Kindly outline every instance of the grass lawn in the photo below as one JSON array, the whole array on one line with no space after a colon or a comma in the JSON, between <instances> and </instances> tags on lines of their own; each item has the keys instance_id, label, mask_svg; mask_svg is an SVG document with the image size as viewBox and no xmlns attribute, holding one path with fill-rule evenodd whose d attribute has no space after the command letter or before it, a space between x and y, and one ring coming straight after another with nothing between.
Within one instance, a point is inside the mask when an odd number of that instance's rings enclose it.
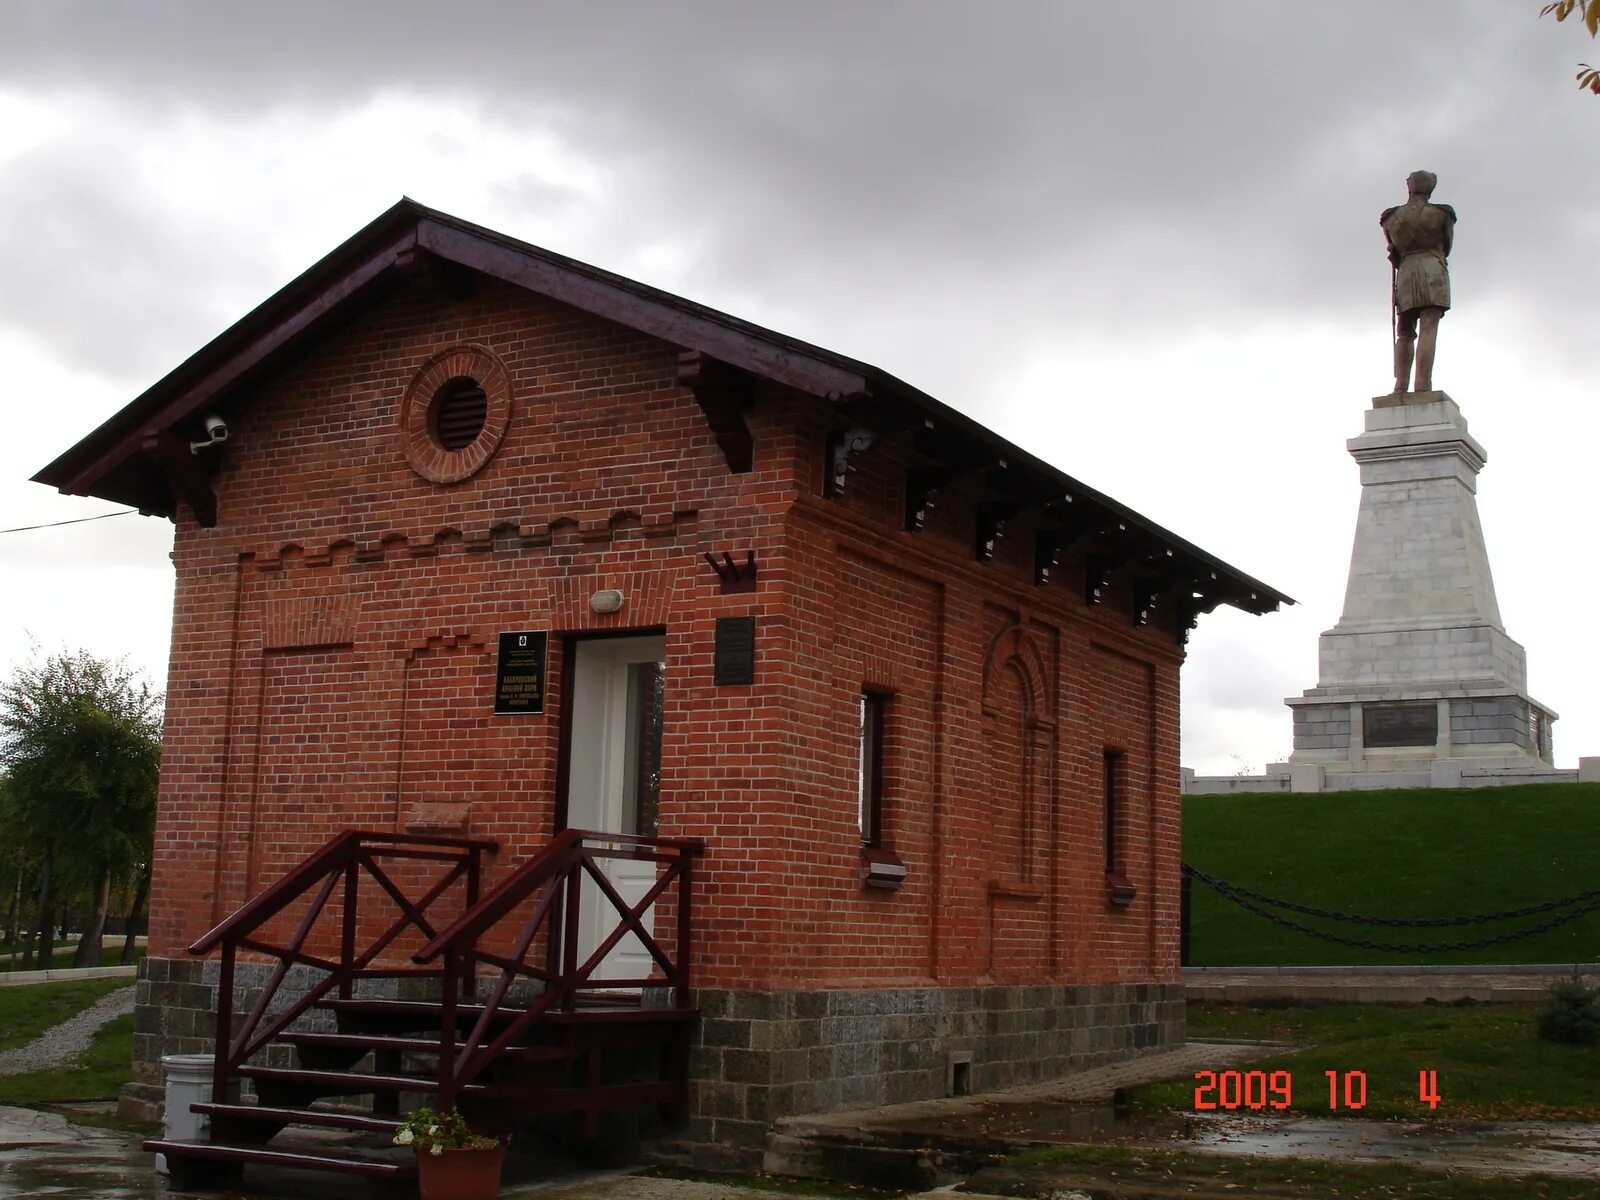
<instances>
[{"instance_id":1,"label":"grass lawn","mask_svg":"<svg viewBox=\"0 0 1600 1200\"><path fill-rule=\"evenodd\" d=\"M979 1173L971 1182L972 1188L992 1187L1012 1195L1071 1195L1082 1189L1104 1197L1183 1197L1187 1200L1221 1200L1225 1197L1301 1198L1350 1197L1395 1200L1592 1200L1596 1192L1593 1179L1544 1177L1482 1178L1386 1164L1348 1164L1086 1146L1074 1146L1027 1152L1011 1159L1005 1167Z\"/></svg>"},{"instance_id":2,"label":"grass lawn","mask_svg":"<svg viewBox=\"0 0 1600 1200\"><path fill-rule=\"evenodd\" d=\"M1499 1004L1468 1007L1344 1005L1271 1008L1196 1003L1188 1005L1189 1036L1281 1040L1309 1047L1237 1069L1291 1072L1293 1111L1314 1115L1489 1120L1534 1119L1600 1120L1600 1047L1568 1047L1545 1042L1535 1036L1533 1006ZM1140 1107L1194 1110L1195 1080L1157 1084L1139 1090L1135 1097ZM1342 1104L1330 1111L1328 1071L1366 1073L1366 1108L1353 1112ZM1419 1098L1419 1072L1436 1071L1440 1102L1434 1110Z\"/></svg>"},{"instance_id":3,"label":"grass lawn","mask_svg":"<svg viewBox=\"0 0 1600 1200\"><path fill-rule=\"evenodd\" d=\"M114 1019L97 1032L91 1044L71 1066L52 1070L0 1077L0 1104L30 1105L54 1102L113 1099L131 1076L133 1018L131 1014Z\"/></svg>"},{"instance_id":4,"label":"grass lawn","mask_svg":"<svg viewBox=\"0 0 1600 1200\"><path fill-rule=\"evenodd\" d=\"M79 1013L104 996L132 985L127 979L101 979L103 980L65 981L0 988L0 1051L27 1044L47 1029Z\"/></svg>"},{"instance_id":5,"label":"grass lawn","mask_svg":"<svg viewBox=\"0 0 1600 1200\"><path fill-rule=\"evenodd\" d=\"M1183 858L1202 871L1264 894L1316 907L1383 917L1447 917L1499 911L1536 904L1600 887L1592 865L1600 859L1600 784L1551 784L1537 786L1452 790L1421 789L1305 795L1292 794L1189 796L1183 804ZM1593 963L1600 960L1600 909L1549 932L1477 950L1428 952L1369 950L1332 943L1269 922L1195 881L1192 892L1190 959L1191 965L1307 965L1449 963ZM1376 942L1435 945L1531 928L1548 917L1536 916L1478 926L1410 929L1354 926L1286 913L1295 921Z\"/></svg>"}]
</instances>

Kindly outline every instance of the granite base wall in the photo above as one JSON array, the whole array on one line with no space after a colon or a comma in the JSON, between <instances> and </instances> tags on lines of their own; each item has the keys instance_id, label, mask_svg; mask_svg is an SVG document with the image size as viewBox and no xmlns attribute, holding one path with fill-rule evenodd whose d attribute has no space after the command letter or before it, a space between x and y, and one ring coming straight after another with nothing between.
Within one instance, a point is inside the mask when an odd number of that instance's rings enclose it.
<instances>
[{"instance_id":1,"label":"granite base wall","mask_svg":"<svg viewBox=\"0 0 1600 1200\"><path fill-rule=\"evenodd\" d=\"M967 1060L970 1092L978 1093L1031 1084L1155 1049L1181 1045L1185 1036L1184 996L1181 984L936 987L783 992L701 991L696 995L702 1016L691 1061L690 1123L678 1142L691 1166L709 1170L757 1170L771 1121L787 1116L939 1098L951 1094L953 1060Z\"/></svg>"},{"instance_id":2,"label":"granite base wall","mask_svg":"<svg viewBox=\"0 0 1600 1200\"><path fill-rule=\"evenodd\" d=\"M939 1098L953 1093L956 1062L965 1062L966 1088L976 1094L1035 1083L1155 1049L1181 1045L1185 1035L1184 988L1177 983L907 988L765 992L702 990L695 993L701 1015L691 1056L690 1118L686 1128L670 1132L677 1155L703 1170L758 1168L770 1122L785 1116ZM161 1120L163 1054L211 1052L214 1040L218 963L148 957L141 963L136 988L132 1079L118 1105L125 1117ZM237 965L235 1013L248 1013L272 968L259 964ZM288 1008L321 974L298 967L288 974L272 1009ZM367 980L362 994L402 995L398 980ZM314 1011L301 1017L296 1028L331 1028L331 1015ZM261 1061L292 1066L292 1051L273 1048Z\"/></svg>"}]
</instances>

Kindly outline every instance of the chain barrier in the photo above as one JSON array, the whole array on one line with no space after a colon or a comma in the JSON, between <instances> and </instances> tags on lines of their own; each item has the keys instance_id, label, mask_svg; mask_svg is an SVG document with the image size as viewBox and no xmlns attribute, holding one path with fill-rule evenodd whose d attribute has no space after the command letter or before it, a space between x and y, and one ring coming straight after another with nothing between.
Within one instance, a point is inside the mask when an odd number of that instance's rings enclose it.
<instances>
[{"instance_id":1,"label":"chain barrier","mask_svg":"<svg viewBox=\"0 0 1600 1200\"><path fill-rule=\"evenodd\" d=\"M1422 954L1476 950L1540 934L1567 924L1600 908L1600 891L1581 893L1562 901L1531 907L1526 910L1508 910L1506 914L1484 914L1472 919L1478 922L1503 918L1507 915L1539 912L1586 900L1581 906L1528 928L1470 941L1432 943L1387 943L1352 937L1317 929L1274 912L1250 897L1261 895L1228 883L1184 864L1184 872L1245 909L1286 928L1327 941L1367 950ZM1360 919L1326 910L1313 910L1310 916L1327 913L1336 919ZM1366 923L1408 924L1383 918L1366 919ZM1284 901L1283 906L1293 911L1305 911L1307 906L1291 905ZM1452 924L1462 923L1460 919L1449 919Z\"/></svg>"},{"instance_id":2,"label":"chain barrier","mask_svg":"<svg viewBox=\"0 0 1600 1200\"><path fill-rule=\"evenodd\" d=\"M1482 924L1524 917L1557 910L1586 901L1600 899L1600 887L1552 901L1515 909L1447 918L1386 918L1346 913L1303 905L1272 897L1216 877L1185 863L1183 871L1218 892L1245 897L1272 907L1325 919L1384 927L1449 927Z\"/></svg>"}]
</instances>

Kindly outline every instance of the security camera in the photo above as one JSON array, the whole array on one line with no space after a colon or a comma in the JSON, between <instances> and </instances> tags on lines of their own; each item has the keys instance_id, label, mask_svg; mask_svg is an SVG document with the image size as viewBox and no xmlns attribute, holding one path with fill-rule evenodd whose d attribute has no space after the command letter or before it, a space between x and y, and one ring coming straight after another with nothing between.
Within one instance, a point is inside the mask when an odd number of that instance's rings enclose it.
<instances>
[{"instance_id":1,"label":"security camera","mask_svg":"<svg viewBox=\"0 0 1600 1200\"><path fill-rule=\"evenodd\" d=\"M204 428L208 439L190 443L191 452L197 454L202 450L226 441L229 435L229 429L227 423L220 415L214 413L206 416L203 420Z\"/></svg>"}]
</instances>

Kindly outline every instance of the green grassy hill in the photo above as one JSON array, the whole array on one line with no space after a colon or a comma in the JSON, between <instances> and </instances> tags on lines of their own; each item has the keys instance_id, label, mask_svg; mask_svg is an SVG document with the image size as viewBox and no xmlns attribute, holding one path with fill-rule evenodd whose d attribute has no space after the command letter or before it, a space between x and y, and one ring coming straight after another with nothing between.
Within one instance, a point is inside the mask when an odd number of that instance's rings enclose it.
<instances>
[{"instance_id":1,"label":"green grassy hill","mask_svg":"<svg viewBox=\"0 0 1600 1200\"><path fill-rule=\"evenodd\" d=\"M1356 914L1389 917L1450 917L1520 908L1600 888L1600 783L1520 787L1301 794L1191 796L1184 799L1184 861L1237 886L1295 903ZM1556 929L1481 949L1419 952L1364 949L1340 945L1285 928L1219 896L1197 880L1192 885L1190 965L1295 965L1449 963L1589 963L1600 961L1600 907ZM1431 947L1532 928L1556 915L1549 913L1479 925L1442 928L1373 928L1283 913L1299 923L1379 943L1424 943Z\"/></svg>"}]
</instances>

